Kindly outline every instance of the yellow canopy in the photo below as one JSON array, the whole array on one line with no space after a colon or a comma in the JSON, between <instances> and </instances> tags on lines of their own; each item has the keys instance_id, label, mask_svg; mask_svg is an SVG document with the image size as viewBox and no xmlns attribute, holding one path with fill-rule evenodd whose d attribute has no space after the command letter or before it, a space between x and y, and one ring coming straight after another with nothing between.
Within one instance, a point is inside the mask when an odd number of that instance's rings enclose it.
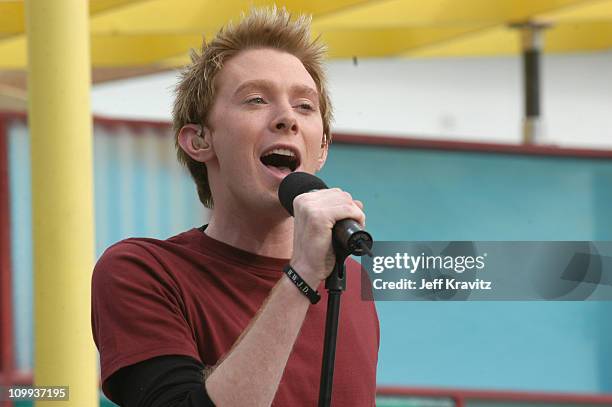
<instances>
[{"instance_id":1,"label":"yellow canopy","mask_svg":"<svg viewBox=\"0 0 612 407\"><path fill-rule=\"evenodd\" d=\"M544 52L597 51L612 48L612 0L331 0L288 0L275 3L295 13L313 13L315 35L320 34L329 45L331 58L404 57L430 57L517 54L520 50L519 34L508 24L533 20L553 23L545 34ZM210 0L90 0L91 47L95 81L138 75L180 66L186 62L189 49L199 47L203 36L211 37L220 26L230 19L236 19L252 5L273 5L272 1ZM21 88L27 63L26 39L24 32L24 5L22 0L0 0L0 82Z\"/></svg>"},{"instance_id":2,"label":"yellow canopy","mask_svg":"<svg viewBox=\"0 0 612 407\"><path fill-rule=\"evenodd\" d=\"M567 52L598 51L612 48L612 0L288 0L275 2L262 0L89 0L91 43L92 81L96 83L168 70L186 64L190 48L200 48L203 36L210 38L229 19L237 19L252 6L283 6L295 13L313 14L313 35L321 35L328 45L330 58L491 56L500 55L518 55L521 50L519 29L510 27L515 23L533 22L551 24L544 32L544 52ZM0 0L0 108L23 110L26 104L26 84L27 54L23 0Z\"/></svg>"}]
</instances>

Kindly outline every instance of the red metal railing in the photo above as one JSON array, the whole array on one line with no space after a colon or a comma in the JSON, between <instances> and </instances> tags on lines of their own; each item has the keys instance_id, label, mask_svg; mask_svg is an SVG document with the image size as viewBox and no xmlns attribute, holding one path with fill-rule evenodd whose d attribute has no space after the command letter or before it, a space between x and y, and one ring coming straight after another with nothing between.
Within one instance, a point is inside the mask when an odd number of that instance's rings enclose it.
<instances>
[{"instance_id":1,"label":"red metal railing","mask_svg":"<svg viewBox=\"0 0 612 407\"><path fill-rule=\"evenodd\" d=\"M524 402L575 404L599 406L603 405L612 406L612 395L577 394L571 393L525 392L519 391L470 390L458 389L432 388L394 387L378 387L376 395L381 396L417 397L432 398L443 398L453 400L456 407L465 407L468 401L492 401L501 402L505 401L514 402Z\"/></svg>"}]
</instances>

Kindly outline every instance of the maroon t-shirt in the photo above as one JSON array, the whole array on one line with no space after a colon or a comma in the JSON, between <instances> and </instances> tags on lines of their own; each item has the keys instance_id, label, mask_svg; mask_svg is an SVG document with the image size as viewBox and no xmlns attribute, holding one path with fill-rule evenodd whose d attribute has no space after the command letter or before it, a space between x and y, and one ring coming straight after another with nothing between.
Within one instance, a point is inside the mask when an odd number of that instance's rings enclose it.
<instances>
[{"instance_id":1,"label":"maroon t-shirt","mask_svg":"<svg viewBox=\"0 0 612 407\"><path fill-rule=\"evenodd\" d=\"M189 355L205 365L214 365L230 348L248 324L282 274L282 268L289 260L260 256L238 249L208 237L199 229L193 229L166 240L140 238L124 240L108 248L95 266L92 283L92 317L93 335L101 356L101 374L103 383L119 369L153 357L165 355ZM332 398L334 406L371 406L375 404L376 370L379 341L379 327L374 302L361 300L359 264L349 259L347 266L347 291L342 295ZM312 406L317 405L327 301L327 293L322 284L318 289L322 297L319 303L310 307L285 369L273 406Z\"/></svg>"}]
</instances>

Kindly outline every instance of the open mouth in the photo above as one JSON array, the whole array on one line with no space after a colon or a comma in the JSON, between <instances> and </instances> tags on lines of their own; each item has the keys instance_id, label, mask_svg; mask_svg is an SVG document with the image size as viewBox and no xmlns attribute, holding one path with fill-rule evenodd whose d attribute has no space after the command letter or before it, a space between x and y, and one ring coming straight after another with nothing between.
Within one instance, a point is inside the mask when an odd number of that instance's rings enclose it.
<instances>
[{"instance_id":1,"label":"open mouth","mask_svg":"<svg viewBox=\"0 0 612 407\"><path fill-rule=\"evenodd\" d=\"M266 166L273 169L277 169L284 173L293 172L299 167L300 163L299 158L295 152L284 148L276 148L265 153L260 157L260 161Z\"/></svg>"}]
</instances>

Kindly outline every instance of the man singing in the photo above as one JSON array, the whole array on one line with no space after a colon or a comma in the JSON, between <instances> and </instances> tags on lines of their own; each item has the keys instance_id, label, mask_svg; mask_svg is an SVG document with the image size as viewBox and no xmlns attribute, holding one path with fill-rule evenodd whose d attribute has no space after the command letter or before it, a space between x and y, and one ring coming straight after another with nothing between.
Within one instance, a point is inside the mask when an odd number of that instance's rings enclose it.
<instances>
[{"instance_id":1,"label":"man singing","mask_svg":"<svg viewBox=\"0 0 612 407\"><path fill-rule=\"evenodd\" d=\"M209 223L165 240L129 238L110 247L99 260L93 274L92 324L94 337L100 353L103 390L110 399L123 406L316 406L318 398L327 297L322 283L331 271L335 260L331 242L333 224L348 217L364 224L363 205L341 189L328 189L299 195L294 202L295 218L290 217L276 196L281 179L295 170L315 174L325 164L330 140L331 107L322 66L324 46L310 37L310 20L304 16L292 21L286 10L254 9L236 25L226 25L198 54L194 52L177 85L173 119L179 160L187 166L195 182L201 202L212 210ZM360 299L358 264L349 260L347 288L341 306L332 400L334 406L374 406L379 338L378 322L374 302ZM292 271L321 296L319 303L306 296L286 274Z\"/></svg>"}]
</instances>

